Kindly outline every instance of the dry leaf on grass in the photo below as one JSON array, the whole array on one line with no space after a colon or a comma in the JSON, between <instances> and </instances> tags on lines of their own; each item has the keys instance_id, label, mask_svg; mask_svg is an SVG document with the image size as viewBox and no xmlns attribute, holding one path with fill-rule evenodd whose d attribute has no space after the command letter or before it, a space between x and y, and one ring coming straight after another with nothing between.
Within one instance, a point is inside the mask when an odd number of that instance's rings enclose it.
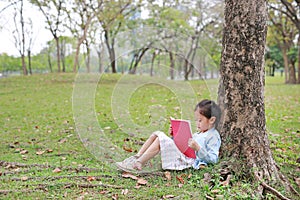
<instances>
[{"instance_id":1,"label":"dry leaf on grass","mask_svg":"<svg viewBox=\"0 0 300 200\"><path fill-rule=\"evenodd\" d=\"M129 191L127 190L129 189L122 189L121 195L122 194L123 195L127 195Z\"/></svg>"},{"instance_id":2,"label":"dry leaf on grass","mask_svg":"<svg viewBox=\"0 0 300 200\"><path fill-rule=\"evenodd\" d=\"M95 181L96 179L96 178L92 176L88 176L90 177L87 177L87 180L91 182L91 181Z\"/></svg>"},{"instance_id":3,"label":"dry leaf on grass","mask_svg":"<svg viewBox=\"0 0 300 200\"><path fill-rule=\"evenodd\" d=\"M184 178L183 180L182 176L176 176L176 179L182 184L184 184Z\"/></svg>"},{"instance_id":4,"label":"dry leaf on grass","mask_svg":"<svg viewBox=\"0 0 300 200\"><path fill-rule=\"evenodd\" d=\"M27 154L29 152L27 150L24 150L20 151L20 154Z\"/></svg>"},{"instance_id":5,"label":"dry leaf on grass","mask_svg":"<svg viewBox=\"0 0 300 200\"><path fill-rule=\"evenodd\" d=\"M123 145L123 150L127 151L128 152L133 152L133 149L128 147L125 145Z\"/></svg>"},{"instance_id":6,"label":"dry leaf on grass","mask_svg":"<svg viewBox=\"0 0 300 200\"><path fill-rule=\"evenodd\" d=\"M164 174L167 179L167 180L171 180L171 173L168 171L167 170Z\"/></svg>"},{"instance_id":7,"label":"dry leaf on grass","mask_svg":"<svg viewBox=\"0 0 300 200\"><path fill-rule=\"evenodd\" d=\"M130 178L134 180L138 180L138 177L130 173L126 172L125 171L122 175L123 178Z\"/></svg>"},{"instance_id":8,"label":"dry leaf on grass","mask_svg":"<svg viewBox=\"0 0 300 200\"><path fill-rule=\"evenodd\" d=\"M142 178L138 178L137 183L137 184L142 185L146 185L148 183L147 180L146 180Z\"/></svg>"},{"instance_id":9,"label":"dry leaf on grass","mask_svg":"<svg viewBox=\"0 0 300 200\"><path fill-rule=\"evenodd\" d=\"M162 199L167 199L174 198L176 196L174 195L166 195L162 197L164 198Z\"/></svg>"},{"instance_id":10,"label":"dry leaf on grass","mask_svg":"<svg viewBox=\"0 0 300 200\"><path fill-rule=\"evenodd\" d=\"M37 150L36 155L41 155L45 153L45 151L44 151L40 150L42 151L38 151Z\"/></svg>"},{"instance_id":11,"label":"dry leaf on grass","mask_svg":"<svg viewBox=\"0 0 300 200\"><path fill-rule=\"evenodd\" d=\"M66 142L68 140L65 138L61 139L57 142L61 144Z\"/></svg>"},{"instance_id":12,"label":"dry leaf on grass","mask_svg":"<svg viewBox=\"0 0 300 200\"><path fill-rule=\"evenodd\" d=\"M103 190L98 193L102 194L106 194L110 192L107 190Z\"/></svg>"},{"instance_id":13,"label":"dry leaf on grass","mask_svg":"<svg viewBox=\"0 0 300 200\"><path fill-rule=\"evenodd\" d=\"M60 173L62 170L60 168L56 168L52 171L55 173Z\"/></svg>"},{"instance_id":14,"label":"dry leaf on grass","mask_svg":"<svg viewBox=\"0 0 300 200\"><path fill-rule=\"evenodd\" d=\"M228 186L230 182L231 176L232 175L228 175L225 181L221 181L220 184L224 186Z\"/></svg>"}]
</instances>

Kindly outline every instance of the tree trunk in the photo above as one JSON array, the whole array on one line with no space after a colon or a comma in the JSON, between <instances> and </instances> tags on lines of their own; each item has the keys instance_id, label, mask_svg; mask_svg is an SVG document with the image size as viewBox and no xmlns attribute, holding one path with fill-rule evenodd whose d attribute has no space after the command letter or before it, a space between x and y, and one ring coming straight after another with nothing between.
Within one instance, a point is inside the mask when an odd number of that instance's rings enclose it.
<instances>
[{"instance_id":1,"label":"tree trunk","mask_svg":"<svg viewBox=\"0 0 300 200\"><path fill-rule=\"evenodd\" d=\"M28 55L28 62L29 74L32 75L32 71L31 62L31 51L29 50L27 51Z\"/></svg>"},{"instance_id":2,"label":"tree trunk","mask_svg":"<svg viewBox=\"0 0 300 200\"><path fill-rule=\"evenodd\" d=\"M284 62L284 69L285 79L285 83L289 83L289 64L287 55L285 47L282 47L281 49Z\"/></svg>"},{"instance_id":3,"label":"tree trunk","mask_svg":"<svg viewBox=\"0 0 300 200\"><path fill-rule=\"evenodd\" d=\"M60 59L60 50L59 37L55 37L56 44L57 56L57 62L58 72L60 73L61 72Z\"/></svg>"},{"instance_id":4,"label":"tree trunk","mask_svg":"<svg viewBox=\"0 0 300 200\"><path fill-rule=\"evenodd\" d=\"M300 84L300 31L299 29L298 36L298 40L297 45L298 43L298 79L297 83Z\"/></svg>"},{"instance_id":5,"label":"tree trunk","mask_svg":"<svg viewBox=\"0 0 300 200\"><path fill-rule=\"evenodd\" d=\"M174 56L172 52L169 52L170 64L170 76L171 80L174 80L174 71L175 63Z\"/></svg>"},{"instance_id":6,"label":"tree trunk","mask_svg":"<svg viewBox=\"0 0 300 200\"><path fill-rule=\"evenodd\" d=\"M21 55L22 65L23 75L28 75L28 73L25 60L25 55L23 54Z\"/></svg>"},{"instance_id":7,"label":"tree trunk","mask_svg":"<svg viewBox=\"0 0 300 200\"><path fill-rule=\"evenodd\" d=\"M152 55L151 65L150 72L150 73L151 78L153 76L154 64L157 53L154 51Z\"/></svg>"},{"instance_id":8,"label":"tree trunk","mask_svg":"<svg viewBox=\"0 0 300 200\"><path fill-rule=\"evenodd\" d=\"M248 177L254 177L254 181L259 183L257 189L256 195L261 198L263 194L267 189L266 184L275 185L281 182L289 192L290 187L285 178L280 173L272 156L267 135L264 104L264 59L265 45L267 30L267 0L256 0L252 1L244 0L225 0L225 22L223 36L223 46L220 72L221 76L219 90L219 97L218 101L223 111L222 122L219 127L222 140L222 147L221 154L224 159L229 158L234 160L232 169Z\"/></svg>"}]
</instances>

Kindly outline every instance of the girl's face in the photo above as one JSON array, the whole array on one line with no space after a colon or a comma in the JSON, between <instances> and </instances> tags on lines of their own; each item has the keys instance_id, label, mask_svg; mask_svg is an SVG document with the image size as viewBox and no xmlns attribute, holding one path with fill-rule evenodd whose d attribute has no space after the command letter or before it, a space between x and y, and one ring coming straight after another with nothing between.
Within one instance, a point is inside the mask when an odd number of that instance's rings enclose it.
<instances>
[{"instance_id":1,"label":"girl's face","mask_svg":"<svg viewBox=\"0 0 300 200\"><path fill-rule=\"evenodd\" d=\"M214 126L215 118L216 117L212 117L209 119L203 115L199 113L199 109L198 108L195 112L195 116L196 120L197 128L200 132L204 132L210 129Z\"/></svg>"}]
</instances>

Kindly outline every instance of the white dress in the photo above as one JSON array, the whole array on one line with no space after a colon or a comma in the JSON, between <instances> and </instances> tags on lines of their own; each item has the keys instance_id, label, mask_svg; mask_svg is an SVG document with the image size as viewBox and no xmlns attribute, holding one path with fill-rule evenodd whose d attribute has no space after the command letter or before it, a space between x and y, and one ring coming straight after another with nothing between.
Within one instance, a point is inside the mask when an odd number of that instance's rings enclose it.
<instances>
[{"instance_id":1,"label":"white dress","mask_svg":"<svg viewBox=\"0 0 300 200\"><path fill-rule=\"evenodd\" d=\"M161 155L162 169L175 170L181 170L192 167L195 161L195 159L185 156L177 147L172 138L168 137L167 135L160 131L157 131L153 133L153 134L157 135L159 139L160 143L160 151Z\"/></svg>"}]
</instances>

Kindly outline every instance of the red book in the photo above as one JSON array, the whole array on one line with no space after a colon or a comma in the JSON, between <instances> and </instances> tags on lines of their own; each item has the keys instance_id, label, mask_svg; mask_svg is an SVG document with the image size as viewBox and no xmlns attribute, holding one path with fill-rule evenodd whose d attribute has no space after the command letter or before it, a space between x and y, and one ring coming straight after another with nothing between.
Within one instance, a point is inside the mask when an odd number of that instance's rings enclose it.
<instances>
[{"instance_id":1,"label":"red book","mask_svg":"<svg viewBox=\"0 0 300 200\"><path fill-rule=\"evenodd\" d=\"M172 130L173 132L173 139L177 147L182 153L188 157L192 158L196 158L196 156L195 152L192 148L188 147L188 141L191 137L192 139L192 132L191 128L190 121L186 120L176 119L170 118Z\"/></svg>"}]
</instances>

